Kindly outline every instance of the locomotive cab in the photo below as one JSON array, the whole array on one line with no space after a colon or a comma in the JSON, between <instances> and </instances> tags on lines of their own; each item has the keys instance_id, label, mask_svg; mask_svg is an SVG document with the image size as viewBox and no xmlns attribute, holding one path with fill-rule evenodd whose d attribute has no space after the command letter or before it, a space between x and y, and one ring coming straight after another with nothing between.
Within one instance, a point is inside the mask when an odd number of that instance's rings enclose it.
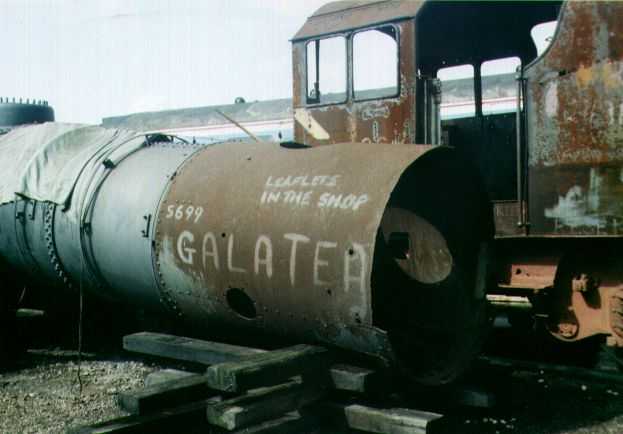
<instances>
[{"instance_id":1,"label":"locomotive cab","mask_svg":"<svg viewBox=\"0 0 623 434\"><path fill-rule=\"evenodd\" d=\"M619 27L623 19L623 5L617 2L492 2L346 1L330 3L316 11L293 38L295 140L309 145L337 144L343 142L406 143L450 146L460 157L461 161L476 168L493 208L495 227L495 283L490 286L487 297L498 305L521 305L529 308L555 338L571 343L593 335L607 336L609 344L623 346L623 259L620 252L623 228L623 171L621 115L623 96L623 37ZM534 41L548 27L555 30L548 47L537 47ZM449 180L441 171L429 181L431 190Z\"/></svg>"},{"instance_id":2,"label":"locomotive cab","mask_svg":"<svg viewBox=\"0 0 623 434\"><path fill-rule=\"evenodd\" d=\"M536 25L557 20L561 2L542 2L525 4L480 2L386 2L358 2L354 8L351 2L334 2L318 10L293 39L295 140L312 145L346 142L405 143L420 143L451 146L461 153L464 159L477 166L492 200L502 202L502 209L508 212L509 202L516 206L519 200L517 171L518 137L523 143L523 136L517 134L517 107L521 106L521 81L516 79L516 71L533 60L538 54L530 32ZM508 226L516 234L518 214L508 221L500 221L500 228Z\"/></svg>"}]
</instances>

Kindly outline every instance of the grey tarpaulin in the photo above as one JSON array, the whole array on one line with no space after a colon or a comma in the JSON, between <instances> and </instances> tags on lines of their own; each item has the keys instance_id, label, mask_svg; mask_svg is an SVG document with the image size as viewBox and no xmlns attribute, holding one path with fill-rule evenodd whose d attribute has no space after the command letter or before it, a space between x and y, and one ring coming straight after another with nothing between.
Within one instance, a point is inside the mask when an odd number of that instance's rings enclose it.
<instances>
[{"instance_id":1,"label":"grey tarpaulin","mask_svg":"<svg viewBox=\"0 0 623 434\"><path fill-rule=\"evenodd\" d=\"M13 201L17 195L41 201L48 201L68 207L78 179L82 177L88 179L96 177L103 167L102 163L107 159L115 162L139 148L145 143L145 136L129 130L106 129L96 126L87 126L79 124L45 123L40 125L17 128L0 137L0 204Z\"/></svg>"}]
</instances>

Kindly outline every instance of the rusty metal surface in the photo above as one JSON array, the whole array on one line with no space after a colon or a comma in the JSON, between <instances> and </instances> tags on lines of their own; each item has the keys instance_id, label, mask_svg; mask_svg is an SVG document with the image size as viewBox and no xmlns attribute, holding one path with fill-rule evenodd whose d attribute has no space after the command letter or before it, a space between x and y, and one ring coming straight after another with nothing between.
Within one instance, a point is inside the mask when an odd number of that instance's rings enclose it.
<instances>
[{"instance_id":1,"label":"rusty metal surface","mask_svg":"<svg viewBox=\"0 0 623 434\"><path fill-rule=\"evenodd\" d=\"M516 236L524 234L524 230L518 224L520 221L520 209L518 201L494 201L493 204L495 227L496 227L496 237Z\"/></svg>"},{"instance_id":2,"label":"rusty metal surface","mask_svg":"<svg viewBox=\"0 0 623 434\"><path fill-rule=\"evenodd\" d=\"M400 208L389 207L386 211L381 222L381 230L386 244L396 243L398 251L396 257L397 264L405 273L417 282L428 284L436 284L445 280L449 275L453 267L453 259L445 238L433 225L413 212ZM403 234L403 240L397 239L391 240L391 234Z\"/></svg>"},{"instance_id":3,"label":"rusty metal surface","mask_svg":"<svg viewBox=\"0 0 623 434\"><path fill-rule=\"evenodd\" d=\"M163 197L155 223L154 259L161 290L173 300L178 313L205 329L221 330L240 329L328 343L391 360L399 359L411 374L424 376L429 382L444 382L457 376L473 357L483 330L484 282L479 275L479 247L490 235L486 209L478 182L448 148L397 144L345 143L334 146L288 149L274 143L227 144L201 149L180 168ZM439 191L431 191L427 181L441 169L450 179ZM474 230L462 232L459 222L467 222Z\"/></svg>"},{"instance_id":4,"label":"rusty metal surface","mask_svg":"<svg viewBox=\"0 0 623 434\"><path fill-rule=\"evenodd\" d=\"M388 198L400 175L407 166L426 151L427 147L390 146L372 149L367 144L350 144L314 149L285 149L276 144L261 143L256 145L222 145L206 149L194 155L177 174L161 205L156 224L156 261L166 287L175 299L181 311L220 322L247 325L275 332L303 334L332 325L372 326L370 280L376 233ZM256 312L253 319L244 319L229 306L226 293L231 287L243 290L254 303Z\"/></svg>"},{"instance_id":5,"label":"rusty metal surface","mask_svg":"<svg viewBox=\"0 0 623 434\"><path fill-rule=\"evenodd\" d=\"M563 341L572 342L599 334L609 336L608 344L623 347L623 303L623 259L615 251L604 249L587 258L582 255L575 255L562 261L557 272L555 285L546 296L544 310L547 316L546 325L552 335Z\"/></svg>"},{"instance_id":6,"label":"rusty metal surface","mask_svg":"<svg viewBox=\"0 0 623 434\"><path fill-rule=\"evenodd\" d=\"M560 259L558 256L542 256L538 257L532 256L526 257L517 257L500 267L498 284L504 288L513 289L528 289L536 292L541 289L553 286L557 269Z\"/></svg>"},{"instance_id":7,"label":"rusty metal surface","mask_svg":"<svg viewBox=\"0 0 623 434\"><path fill-rule=\"evenodd\" d=\"M305 83L306 77L305 42L296 42L293 46L293 86L294 90L293 103L295 114L295 127L294 136L296 141L310 145L329 144L348 142L379 143L415 143L415 86L417 74L415 68L415 38L413 20L394 24L398 30L398 44L400 52L399 67L400 76L399 83L399 93L397 97L359 101L349 97L345 103L326 105L306 105ZM319 125L328 133L328 137L315 136L311 123Z\"/></svg>"},{"instance_id":8,"label":"rusty metal surface","mask_svg":"<svg viewBox=\"0 0 623 434\"><path fill-rule=\"evenodd\" d=\"M519 240L505 239L498 243L496 275L497 287L490 294L528 297L534 308L533 312L546 330L561 341L574 342L596 335L607 335L609 345L623 346L623 260L617 240L584 238L580 239L543 237Z\"/></svg>"},{"instance_id":9,"label":"rusty metal surface","mask_svg":"<svg viewBox=\"0 0 623 434\"><path fill-rule=\"evenodd\" d=\"M563 10L556 35L549 50L526 69L528 102L529 194L530 233L534 235L560 235L621 236L623 220L623 31L623 2L568 2Z\"/></svg>"},{"instance_id":10,"label":"rusty metal surface","mask_svg":"<svg viewBox=\"0 0 623 434\"><path fill-rule=\"evenodd\" d=\"M415 16L425 2L415 0L405 1L387 0L383 1L375 0L367 1L339 1L330 3L321 7L311 16L293 38L294 41L343 31L364 26L407 18Z\"/></svg>"}]
</instances>

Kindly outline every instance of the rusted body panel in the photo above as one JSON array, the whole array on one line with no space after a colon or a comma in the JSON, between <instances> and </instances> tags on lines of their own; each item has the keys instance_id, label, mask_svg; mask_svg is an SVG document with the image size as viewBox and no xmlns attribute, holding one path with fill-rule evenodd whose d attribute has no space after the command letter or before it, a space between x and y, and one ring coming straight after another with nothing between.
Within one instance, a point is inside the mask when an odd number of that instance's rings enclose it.
<instances>
[{"instance_id":1,"label":"rusted body panel","mask_svg":"<svg viewBox=\"0 0 623 434\"><path fill-rule=\"evenodd\" d=\"M530 234L562 236L623 236L623 35L620 28L623 18L623 4L618 2L568 2L563 10L553 42L544 55L526 68L527 88L528 162Z\"/></svg>"},{"instance_id":2,"label":"rusted body panel","mask_svg":"<svg viewBox=\"0 0 623 434\"><path fill-rule=\"evenodd\" d=\"M623 346L623 267L623 258L620 253L620 246L614 243L597 244L594 240L592 245L585 244L584 252L579 250L570 253L563 258L556 271L556 279L552 288L546 291L544 310L547 314L546 326L552 335L563 341L573 342L599 334L607 336L609 345ZM589 255L584 253L590 251Z\"/></svg>"},{"instance_id":3,"label":"rusted body panel","mask_svg":"<svg viewBox=\"0 0 623 434\"><path fill-rule=\"evenodd\" d=\"M302 149L279 149L278 144L261 144L248 146L224 145L209 148L193 156L177 174L161 205L156 225L156 262L162 276L161 284L170 292L181 313L219 323L236 324L278 333L308 335L317 329L333 333L341 327L372 327L370 284L376 233L389 196L400 175L412 161L426 151L426 147L370 149L364 144L349 144L314 151ZM256 315L245 319L228 306L226 293L232 288L242 289L255 304ZM183 214L191 207L190 217L174 213L180 206ZM361 146L361 152L353 152L356 146Z\"/></svg>"},{"instance_id":4,"label":"rusted body panel","mask_svg":"<svg viewBox=\"0 0 623 434\"><path fill-rule=\"evenodd\" d=\"M350 96L342 104L318 105L305 105L306 91L305 81L306 77L305 42L294 42L293 47L294 81L293 80L294 93L293 102L295 114L295 125L294 136L296 141L309 145L332 144L345 142L382 143L415 143L415 93L416 85L414 20L396 22L399 51L399 94L395 97L359 101ZM317 134L314 129L315 124L322 128L322 134Z\"/></svg>"},{"instance_id":5,"label":"rusted body panel","mask_svg":"<svg viewBox=\"0 0 623 434\"><path fill-rule=\"evenodd\" d=\"M410 351L416 351L420 367L408 367L414 372L438 376L447 380L460 372L475 349L475 343L481 335L480 309L484 306L484 287L475 290L479 246L490 235L478 225L486 226L487 218L478 210L468 209L473 201L484 201L474 177L461 167L452 150L427 146L360 143L343 143L336 146L288 149L274 143L216 145L197 152L178 170L162 200L155 223L155 263L160 289L177 313L204 328L235 328L327 343L393 360L398 355L405 362ZM421 181L440 169L464 180L460 189L448 185L444 193L431 195ZM459 354L441 361L438 354L449 354L439 337L448 335ZM479 227L467 234L459 230L458 220L467 220ZM392 331L405 335L395 352ZM416 348L426 348L427 359L417 352Z\"/></svg>"},{"instance_id":6,"label":"rusted body panel","mask_svg":"<svg viewBox=\"0 0 623 434\"><path fill-rule=\"evenodd\" d=\"M198 153L178 172L161 206L157 223L157 250L160 267L174 267L179 272L169 281L171 273L163 273L167 288L175 288L176 297L185 310L201 309L218 315L220 303L226 306L225 293L230 288L244 289L257 305L259 322L268 329L275 324L284 327L281 317L290 318L287 328L310 329L338 320L342 324L372 324L370 301L371 262L376 234L387 200L401 173L412 161L424 152L427 148L391 148L372 158L369 152L353 152L354 145L343 144L339 150L280 149L276 144L214 146ZM200 216L176 218L174 212L179 206L199 211ZM222 313L230 319L237 318L230 308L225 308ZM332 303L319 303L318 296Z\"/></svg>"},{"instance_id":7,"label":"rusted body panel","mask_svg":"<svg viewBox=\"0 0 623 434\"><path fill-rule=\"evenodd\" d=\"M382 143L437 143L434 132L437 120L430 112L435 110L434 76L439 68L466 63L474 65L475 118L451 122L457 132L448 143L463 152L464 162L477 162L493 200L493 205L498 252L496 264L497 288L503 293L543 294L535 302L551 333L562 340L574 341L596 334L610 335L615 343L622 344L621 315L614 313L623 302L623 269L588 266L586 261L572 259L579 248L588 250L604 264L609 257L620 258L616 248L581 244L582 240L617 238L623 236L623 32L623 4L616 2L568 2L562 10L554 41L543 55L524 68L519 84L518 111L514 129L508 118L496 117L497 125L482 114L482 78L479 71L482 62L514 55L529 63L536 53L528 36L534 25L553 19L558 12L557 2L524 4L475 2L467 6L460 2L430 2L425 7L419 2L353 2L330 3L312 16L294 39L294 80L295 140L311 145L339 143L343 141ZM399 45L400 92L397 97L356 102L352 95L353 50L348 53L347 95L344 103L319 105L306 95L306 42L329 35L343 35L348 42L356 30L387 25L396 26ZM516 195L509 195L508 171L492 171L490 166L503 163L481 154L484 143L497 147L515 147ZM479 26L497 14L504 17L482 30ZM452 23L450 32L438 32L438 22ZM584 274L589 284L577 284L576 279ZM439 181L440 172L429 177ZM490 40L494 34L500 34L500 39ZM495 157L506 158L504 153L496 153ZM438 182L431 189L441 189Z\"/></svg>"},{"instance_id":8,"label":"rusted body panel","mask_svg":"<svg viewBox=\"0 0 623 434\"><path fill-rule=\"evenodd\" d=\"M553 286L557 268L559 264L560 256L538 256L534 255L516 259L506 267L498 278L501 285L508 288L527 289L536 291Z\"/></svg>"}]
</instances>

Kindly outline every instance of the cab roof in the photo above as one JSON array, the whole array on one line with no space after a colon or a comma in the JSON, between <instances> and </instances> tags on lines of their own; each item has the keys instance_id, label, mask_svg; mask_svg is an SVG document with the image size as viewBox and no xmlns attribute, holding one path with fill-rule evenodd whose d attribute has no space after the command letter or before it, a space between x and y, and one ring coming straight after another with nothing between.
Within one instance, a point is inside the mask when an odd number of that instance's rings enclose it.
<instances>
[{"instance_id":1,"label":"cab roof","mask_svg":"<svg viewBox=\"0 0 623 434\"><path fill-rule=\"evenodd\" d=\"M415 17L425 1L411 0L343 0L329 3L321 7L311 16L307 20L303 26L293 37L292 41L311 38L391 21Z\"/></svg>"}]
</instances>

